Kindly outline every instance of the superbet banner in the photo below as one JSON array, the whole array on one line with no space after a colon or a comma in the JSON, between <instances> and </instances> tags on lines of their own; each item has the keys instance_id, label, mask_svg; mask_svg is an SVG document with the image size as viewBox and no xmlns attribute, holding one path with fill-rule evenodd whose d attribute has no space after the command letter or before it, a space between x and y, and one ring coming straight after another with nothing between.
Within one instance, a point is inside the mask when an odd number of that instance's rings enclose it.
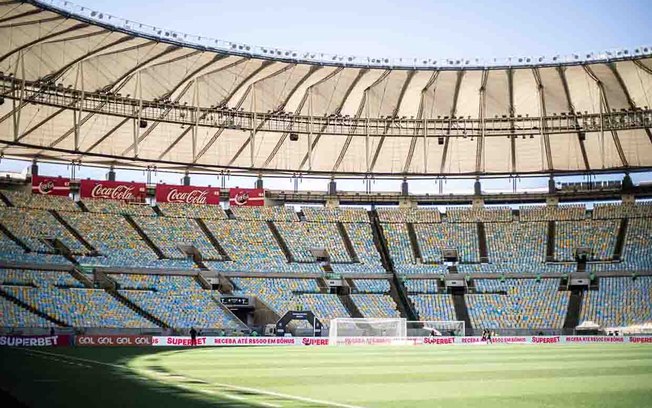
<instances>
[{"instance_id":1,"label":"superbet banner","mask_svg":"<svg viewBox=\"0 0 652 408\"><path fill-rule=\"evenodd\" d=\"M195 204L202 204L219 205L220 201L220 189L213 187L205 187L185 186L158 184L156 187L156 201L159 203L172 203Z\"/></svg>"},{"instance_id":2,"label":"superbet banner","mask_svg":"<svg viewBox=\"0 0 652 408\"><path fill-rule=\"evenodd\" d=\"M129 201L144 202L146 195L146 187L145 183L124 182L113 181L81 180L80 189L80 195L82 198L114 200Z\"/></svg>"},{"instance_id":3,"label":"superbet banner","mask_svg":"<svg viewBox=\"0 0 652 408\"><path fill-rule=\"evenodd\" d=\"M32 177L32 193L35 194L47 195L66 196L70 194L70 178L54 177L46 177L34 175Z\"/></svg>"},{"instance_id":4,"label":"superbet banner","mask_svg":"<svg viewBox=\"0 0 652 408\"><path fill-rule=\"evenodd\" d=\"M147 335L83 335L75 337L75 346L148 346L152 344L152 337Z\"/></svg>"},{"instance_id":5,"label":"superbet banner","mask_svg":"<svg viewBox=\"0 0 652 408\"><path fill-rule=\"evenodd\" d=\"M264 201L265 193L264 189L256 189L234 188L230 188L229 193L229 200L230 206L234 206L238 207L243 206L264 206Z\"/></svg>"},{"instance_id":6,"label":"superbet banner","mask_svg":"<svg viewBox=\"0 0 652 408\"><path fill-rule=\"evenodd\" d=\"M301 345L306 346L310 345L319 346L328 345L328 338L294 337L212 337L200 336L196 338L196 346L299 346ZM152 346L191 346L191 338L187 336L152 336Z\"/></svg>"},{"instance_id":7,"label":"superbet banner","mask_svg":"<svg viewBox=\"0 0 652 408\"><path fill-rule=\"evenodd\" d=\"M72 335L55 335L53 336L0 336L0 347L4 346L13 347L44 347L67 346L71 345Z\"/></svg>"}]
</instances>

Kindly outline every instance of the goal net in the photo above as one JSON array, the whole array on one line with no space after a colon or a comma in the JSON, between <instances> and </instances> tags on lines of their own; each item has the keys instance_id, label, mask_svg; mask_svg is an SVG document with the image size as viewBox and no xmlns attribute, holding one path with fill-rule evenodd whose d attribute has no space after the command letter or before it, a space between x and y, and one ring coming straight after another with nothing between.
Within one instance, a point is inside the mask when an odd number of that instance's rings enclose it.
<instances>
[{"instance_id":1,"label":"goal net","mask_svg":"<svg viewBox=\"0 0 652 408\"><path fill-rule=\"evenodd\" d=\"M406 338L406 319L400 318L337 318L331 320L331 324L329 328L329 338L335 345L338 338L351 337L387 337Z\"/></svg>"},{"instance_id":2,"label":"goal net","mask_svg":"<svg viewBox=\"0 0 652 408\"><path fill-rule=\"evenodd\" d=\"M465 325L464 321L407 321L407 336L410 337L443 336L465 336Z\"/></svg>"}]
</instances>

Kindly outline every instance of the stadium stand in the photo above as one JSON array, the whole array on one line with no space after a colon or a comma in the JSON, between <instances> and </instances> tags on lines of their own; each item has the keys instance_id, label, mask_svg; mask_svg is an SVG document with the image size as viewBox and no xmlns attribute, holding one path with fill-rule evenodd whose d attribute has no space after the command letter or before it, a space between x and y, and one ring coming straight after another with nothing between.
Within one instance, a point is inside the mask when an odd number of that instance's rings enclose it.
<instances>
[{"instance_id":1,"label":"stadium stand","mask_svg":"<svg viewBox=\"0 0 652 408\"><path fill-rule=\"evenodd\" d=\"M437 281L432 279L408 279L403 282L409 294L436 294L439 290Z\"/></svg>"},{"instance_id":2,"label":"stadium stand","mask_svg":"<svg viewBox=\"0 0 652 408\"><path fill-rule=\"evenodd\" d=\"M338 231L336 224L332 223L314 222L275 222L276 226L289 248L296 261L301 262L314 262L315 258L310 252L310 249L317 248L325 248L328 252L332 263L353 262L347 252L342 239Z\"/></svg>"},{"instance_id":3,"label":"stadium stand","mask_svg":"<svg viewBox=\"0 0 652 408\"><path fill-rule=\"evenodd\" d=\"M321 222L332 222L355 223L368 223L369 219L367 212L364 208L343 208L303 207L302 210L305 216L306 221Z\"/></svg>"},{"instance_id":4,"label":"stadium stand","mask_svg":"<svg viewBox=\"0 0 652 408\"><path fill-rule=\"evenodd\" d=\"M512 219L512 211L510 207L499 207L477 208L469 208L451 207L446 209L446 218L447 222L467 223L484 222L510 222Z\"/></svg>"},{"instance_id":5,"label":"stadium stand","mask_svg":"<svg viewBox=\"0 0 652 408\"><path fill-rule=\"evenodd\" d=\"M593 251L595 259L606 260L612 258L616 241L619 225L616 220L585 220L581 221L564 221L556 223L555 255L555 259L565 261L574 259L574 250L579 247L585 247L589 248Z\"/></svg>"},{"instance_id":6,"label":"stadium stand","mask_svg":"<svg viewBox=\"0 0 652 408\"><path fill-rule=\"evenodd\" d=\"M442 262L442 250L446 248L453 248L457 249L460 262L479 262L479 248L477 232L477 228L475 224L461 223L440 223L438 224L415 224L414 227L420 246L424 262Z\"/></svg>"},{"instance_id":7,"label":"stadium stand","mask_svg":"<svg viewBox=\"0 0 652 408\"><path fill-rule=\"evenodd\" d=\"M15 207L43 210L72 211L81 211L81 208L69 197L45 195L28 193L20 191L3 190L2 192L10 201Z\"/></svg>"},{"instance_id":8,"label":"stadium stand","mask_svg":"<svg viewBox=\"0 0 652 408\"><path fill-rule=\"evenodd\" d=\"M551 328L562 328L569 298L569 292L559 292L559 279L507 279L503 280L495 279L475 279L476 294L467 294L465 297L473 327L478 328L496 329L501 328L523 328L528 329Z\"/></svg>"},{"instance_id":9,"label":"stadium stand","mask_svg":"<svg viewBox=\"0 0 652 408\"><path fill-rule=\"evenodd\" d=\"M425 209L403 208L380 208L378 211L378 216L381 223L436 223L441 222L441 215L438 209Z\"/></svg>"},{"instance_id":10,"label":"stadium stand","mask_svg":"<svg viewBox=\"0 0 652 408\"><path fill-rule=\"evenodd\" d=\"M108 275L118 284L118 292L142 309L174 328L179 329L187 329L191 327L206 329L235 329L242 328L242 324L233 316L225 311L209 291L203 290L192 276L115 274Z\"/></svg>"},{"instance_id":11,"label":"stadium stand","mask_svg":"<svg viewBox=\"0 0 652 408\"><path fill-rule=\"evenodd\" d=\"M439 321L450 321L457 320L453 304L452 296L444 294L415 294L409 296L416 309L420 320Z\"/></svg>"},{"instance_id":12,"label":"stadium stand","mask_svg":"<svg viewBox=\"0 0 652 408\"><path fill-rule=\"evenodd\" d=\"M222 219L226 219L227 217L223 209L218 205L201 205L177 203L157 203L157 206L165 217L182 218Z\"/></svg>"},{"instance_id":13,"label":"stadium stand","mask_svg":"<svg viewBox=\"0 0 652 408\"><path fill-rule=\"evenodd\" d=\"M37 251L47 253L52 253L53 249L43 241L47 238L57 238L61 241L74 253L81 254L86 252L85 247L68 231L59 223L53 215L44 210L39 210L16 208L5 208L0 210L0 220L4 226L24 243L33 251Z\"/></svg>"},{"instance_id":14,"label":"stadium stand","mask_svg":"<svg viewBox=\"0 0 652 408\"><path fill-rule=\"evenodd\" d=\"M205 260L220 260L221 256L217 250L210 242L194 219L158 217L134 217L134 221L140 226L147 235L155 244L164 253L166 257L174 259L184 259L188 256L179 249L179 245L192 245L199 250Z\"/></svg>"},{"instance_id":15,"label":"stadium stand","mask_svg":"<svg viewBox=\"0 0 652 408\"><path fill-rule=\"evenodd\" d=\"M626 277L622 278L610 277L600 278L599 285L599 290L592 290L587 292L584 298L580 321L592 321L604 327L620 327L652 322L652 277L647 276L634 279Z\"/></svg>"},{"instance_id":16,"label":"stadium stand","mask_svg":"<svg viewBox=\"0 0 652 408\"><path fill-rule=\"evenodd\" d=\"M5 298L0 297L0 320L2 327L17 327L42 328L55 326L53 323L19 306L13 302Z\"/></svg>"},{"instance_id":17,"label":"stadium stand","mask_svg":"<svg viewBox=\"0 0 652 408\"><path fill-rule=\"evenodd\" d=\"M543 221L582 220L586 218L586 209L584 205L580 204L571 204L573 205L553 206L521 206L519 209L519 215L520 221Z\"/></svg>"},{"instance_id":18,"label":"stadium stand","mask_svg":"<svg viewBox=\"0 0 652 408\"><path fill-rule=\"evenodd\" d=\"M240 220L259 221L284 221L289 222L298 221L297 215L292 208L279 206L267 206L263 207L233 207L231 209L236 219Z\"/></svg>"},{"instance_id":19,"label":"stadium stand","mask_svg":"<svg viewBox=\"0 0 652 408\"><path fill-rule=\"evenodd\" d=\"M547 224L540 222L519 222L518 221L503 223L489 223L485 224L487 237L488 251L490 261L494 263L503 263L520 265L524 265L534 263L543 263L545 259Z\"/></svg>"},{"instance_id":20,"label":"stadium stand","mask_svg":"<svg viewBox=\"0 0 652 408\"><path fill-rule=\"evenodd\" d=\"M84 204L89 211L93 213L118 214L125 214L135 216L151 216L156 215L150 205L143 203L128 203L117 200L87 199L89 200L83 200Z\"/></svg>"},{"instance_id":21,"label":"stadium stand","mask_svg":"<svg viewBox=\"0 0 652 408\"><path fill-rule=\"evenodd\" d=\"M390 295L384 294L358 294L360 293L350 295L355 304L364 317L400 317L400 314L395 303Z\"/></svg>"}]
</instances>

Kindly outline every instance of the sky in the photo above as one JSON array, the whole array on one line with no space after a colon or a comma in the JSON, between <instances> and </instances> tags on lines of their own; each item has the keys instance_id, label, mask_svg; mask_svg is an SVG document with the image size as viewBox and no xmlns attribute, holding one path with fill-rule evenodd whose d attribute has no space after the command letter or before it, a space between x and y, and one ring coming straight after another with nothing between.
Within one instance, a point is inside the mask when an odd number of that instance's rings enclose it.
<instances>
[{"instance_id":1,"label":"sky","mask_svg":"<svg viewBox=\"0 0 652 408\"><path fill-rule=\"evenodd\" d=\"M75 0L79 5L127 19L181 32L248 44L297 50L359 56L445 59L450 58L483 58L526 56L550 56L652 45L652 0L537 1L521 0L482 1L462 0L453 1L399 0L331 0L322 2L290 0L271 1L249 0L244 1L200 0ZM444 186L445 192L467 192L472 190L472 182L449 181ZM3 158L0 162L0 171L23 171L28 164ZM398 191L401 181L377 181L371 184L374 191ZM70 176L70 169L66 166L41 165L41 173ZM324 190L328 180L314 181L303 179L298 186L302 190ZM411 183L411 192L435 192L437 188L433 181ZM524 190L546 186L547 180L521 180L517 181L517 188ZM511 180L482 182L485 189L512 190ZM265 179L265 187L292 190L293 181ZM193 185L219 185L219 180L214 176L194 176ZM365 190L363 181L339 181L338 189ZM143 172L119 171L118 179L145 180ZM104 178L105 170L83 167L82 177ZM153 177L153 181L179 182L181 175L159 173ZM255 182L251 179L229 179L226 186L250 186ZM652 180L652 174L634 175L634 181ZM616 180L620 176L605 177Z\"/></svg>"}]
</instances>

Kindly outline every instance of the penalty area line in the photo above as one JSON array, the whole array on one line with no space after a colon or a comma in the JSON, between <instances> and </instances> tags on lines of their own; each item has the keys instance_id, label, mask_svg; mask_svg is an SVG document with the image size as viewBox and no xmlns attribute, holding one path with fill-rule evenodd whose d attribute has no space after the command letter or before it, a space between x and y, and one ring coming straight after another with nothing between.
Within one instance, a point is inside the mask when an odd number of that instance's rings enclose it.
<instances>
[{"instance_id":1,"label":"penalty area line","mask_svg":"<svg viewBox=\"0 0 652 408\"><path fill-rule=\"evenodd\" d=\"M261 395L265 395L274 397L320 405L341 408L363 408L365 407L353 405L298 396L254 388L221 383L210 382L206 385L212 385L238 391L242 391L249 392ZM122 365L103 362L95 360L49 352L31 349L22 348L22 350L29 352L86 362L131 371L135 371L129 367ZM261 404L261 405L272 406L275 404ZM148 371L156 373L155 371L147 370ZM246 401L254 403L253 401Z\"/></svg>"}]
</instances>

